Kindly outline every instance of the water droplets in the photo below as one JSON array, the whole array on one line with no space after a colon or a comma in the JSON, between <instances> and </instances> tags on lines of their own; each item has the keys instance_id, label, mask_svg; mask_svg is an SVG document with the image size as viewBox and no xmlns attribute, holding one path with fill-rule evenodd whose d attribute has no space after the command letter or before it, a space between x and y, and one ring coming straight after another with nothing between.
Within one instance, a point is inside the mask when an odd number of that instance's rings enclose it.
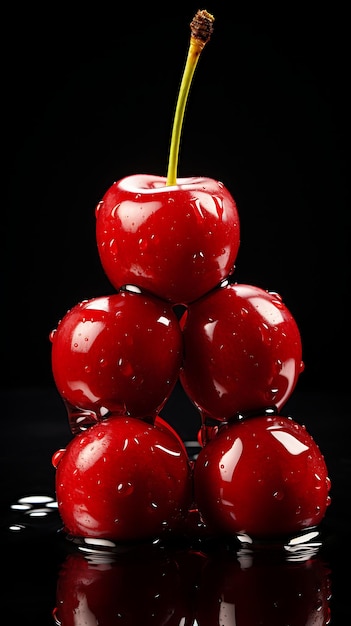
<instances>
[{"instance_id":1,"label":"water droplets","mask_svg":"<svg viewBox=\"0 0 351 626\"><path fill-rule=\"evenodd\" d=\"M120 370L120 371L125 377L129 377L132 378L134 373L134 369L131 363L128 361L122 358L121 357L118 361L118 366Z\"/></svg>"},{"instance_id":2,"label":"water droplets","mask_svg":"<svg viewBox=\"0 0 351 626\"><path fill-rule=\"evenodd\" d=\"M111 216L114 220L116 217L118 212L119 206L120 208L120 203L117 204L112 208L111 212Z\"/></svg>"},{"instance_id":3,"label":"water droplets","mask_svg":"<svg viewBox=\"0 0 351 626\"><path fill-rule=\"evenodd\" d=\"M49 340L52 344L53 343L57 330L56 328L52 330L49 334Z\"/></svg>"},{"instance_id":4,"label":"water droplets","mask_svg":"<svg viewBox=\"0 0 351 626\"><path fill-rule=\"evenodd\" d=\"M58 450L52 455L52 464L55 469L59 466L58 465L62 458L65 452L65 448L62 448Z\"/></svg>"},{"instance_id":5,"label":"water droplets","mask_svg":"<svg viewBox=\"0 0 351 626\"><path fill-rule=\"evenodd\" d=\"M10 506L10 511L11 517L6 528L11 532L21 534L30 530L35 530L37 527L41 533L44 521L47 521L50 529L52 522L59 528L61 521L58 512L58 505L53 496L36 494L25 496L20 498Z\"/></svg>"},{"instance_id":6,"label":"water droplets","mask_svg":"<svg viewBox=\"0 0 351 626\"><path fill-rule=\"evenodd\" d=\"M97 219L100 212L104 204L104 201L102 200L100 201L99 201L95 208L95 218Z\"/></svg>"},{"instance_id":7,"label":"water droplets","mask_svg":"<svg viewBox=\"0 0 351 626\"><path fill-rule=\"evenodd\" d=\"M111 238L108 244L110 253L116 262L116 257L118 256L119 252L119 247L116 239L115 238Z\"/></svg>"},{"instance_id":8,"label":"water droplets","mask_svg":"<svg viewBox=\"0 0 351 626\"><path fill-rule=\"evenodd\" d=\"M273 498L278 501L282 501L284 497L284 492L278 489L273 492Z\"/></svg>"},{"instance_id":9,"label":"water droplets","mask_svg":"<svg viewBox=\"0 0 351 626\"><path fill-rule=\"evenodd\" d=\"M117 485L116 490L117 494L121 496L127 496L131 495L134 491L134 488L133 484L129 481L124 481L126 482L121 482Z\"/></svg>"},{"instance_id":10,"label":"water droplets","mask_svg":"<svg viewBox=\"0 0 351 626\"><path fill-rule=\"evenodd\" d=\"M69 402L65 401L69 424L72 433L76 434L80 432L85 431L93 425L97 423L102 416L93 411L83 410L70 404Z\"/></svg>"},{"instance_id":11,"label":"water droplets","mask_svg":"<svg viewBox=\"0 0 351 626\"><path fill-rule=\"evenodd\" d=\"M144 238L140 238L138 242L139 246L139 249L141 253L147 251L148 247L148 241Z\"/></svg>"},{"instance_id":12,"label":"water droplets","mask_svg":"<svg viewBox=\"0 0 351 626\"><path fill-rule=\"evenodd\" d=\"M276 306L280 307L283 302L283 298L282 297L278 292L268 290L267 292L272 298L272 304L273 302Z\"/></svg>"},{"instance_id":13,"label":"water droplets","mask_svg":"<svg viewBox=\"0 0 351 626\"><path fill-rule=\"evenodd\" d=\"M203 251L197 251L193 253L192 257L195 262L198 259L204 259L205 257L205 255Z\"/></svg>"}]
</instances>

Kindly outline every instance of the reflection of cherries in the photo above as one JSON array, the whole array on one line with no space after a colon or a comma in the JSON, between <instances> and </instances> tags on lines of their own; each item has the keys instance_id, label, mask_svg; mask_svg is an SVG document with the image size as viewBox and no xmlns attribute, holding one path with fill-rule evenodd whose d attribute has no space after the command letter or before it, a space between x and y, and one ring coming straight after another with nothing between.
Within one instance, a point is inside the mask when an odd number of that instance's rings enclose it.
<instances>
[{"instance_id":1,"label":"reflection of cherries","mask_svg":"<svg viewBox=\"0 0 351 626\"><path fill-rule=\"evenodd\" d=\"M318 555L291 561L284 559L284 555L272 553L236 554L218 549L207 555L190 550L158 550L155 546L143 545L124 553L114 554L106 552L83 553L79 551L68 554L60 568L56 590L56 606L52 613L56 623L64 626L89 625L114 626L118 623L132 625L176 626L195 623L199 626L266 626L303 626L307 625L322 626L330 622L330 572Z\"/></svg>"},{"instance_id":2,"label":"reflection of cherries","mask_svg":"<svg viewBox=\"0 0 351 626\"><path fill-rule=\"evenodd\" d=\"M182 357L182 339L177 318L172 308L157 298L126 291L108 296L94 298L80 303L67 312L52 335L52 370L57 388L64 400L74 407L95 413L99 416L109 413L142 417L155 415L164 405L176 382Z\"/></svg>"},{"instance_id":3,"label":"reflection of cherries","mask_svg":"<svg viewBox=\"0 0 351 626\"><path fill-rule=\"evenodd\" d=\"M272 538L296 533L319 524L323 518L329 502L330 483L324 459L317 445L304 427L289 418L276 416L271 417L263 416L244 419L222 427L219 432L199 453L194 467L194 490L196 502L206 524L216 533L237 534L245 533L254 538Z\"/></svg>"},{"instance_id":4,"label":"reflection of cherries","mask_svg":"<svg viewBox=\"0 0 351 626\"><path fill-rule=\"evenodd\" d=\"M191 469L185 447L171 427L165 427L162 421L160 426L135 418L111 417L74 436L64 451L58 451L53 457L53 463L56 468L56 491L58 507L66 532L76 537L109 538L119 542L139 540L166 535L183 527L184 521L192 501Z\"/></svg>"},{"instance_id":5,"label":"reflection of cherries","mask_svg":"<svg viewBox=\"0 0 351 626\"><path fill-rule=\"evenodd\" d=\"M279 410L290 396L303 369L301 339L297 325L293 317L278 295L254 286L242 284L226 284L190 305L181 320L184 336L184 362L181 374L181 382L186 392L204 415L223 420L229 419L236 414L260 410L274 405Z\"/></svg>"},{"instance_id":6,"label":"reflection of cherries","mask_svg":"<svg viewBox=\"0 0 351 626\"><path fill-rule=\"evenodd\" d=\"M177 179L175 185L168 185L166 178L144 174L131 176L114 183L106 192L96 211L96 233L98 250L105 273L116 289L126 284L134 284L171 302L184 304L201 296L214 287L233 270L239 246L239 219L235 201L222 183L206 177Z\"/></svg>"},{"instance_id":7,"label":"reflection of cherries","mask_svg":"<svg viewBox=\"0 0 351 626\"><path fill-rule=\"evenodd\" d=\"M220 554L209 559L204 568L200 586L197 619L198 626L281 626L285 625L294 626L324 626L330 622L330 609L329 604L330 588L329 571L319 557L313 557L305 561L290 562L274 558L271 552L258 558L248 555L238 558L232 554Z\"/></svg>"},{"instance_id":8,"label":"reflection of cherries","mask_svg":"<svg viewBox=\"0 0 351 626\"><path fill-rule=\"evenodd\" d=\"M55 618L57 624L64 626L90 625L113 626L120 624L130 625L179 626L182 615L179 608L183 606L182 588L177 564L172 557L140 548L138 550L117 556L103 554L83 556L80 552L70 554L61 567L57 584Z\"/></svg>"}]
</instances>

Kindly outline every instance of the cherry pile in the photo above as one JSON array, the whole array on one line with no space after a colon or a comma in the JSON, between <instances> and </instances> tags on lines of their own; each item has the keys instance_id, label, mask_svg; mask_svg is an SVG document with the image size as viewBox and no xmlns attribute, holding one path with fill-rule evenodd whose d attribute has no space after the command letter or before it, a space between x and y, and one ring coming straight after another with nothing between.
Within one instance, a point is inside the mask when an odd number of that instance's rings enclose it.
<instances>
[{"instance_id":1,"label":"cherry pile","mask_svg":"<svg viewBox=\"0 0 351 626\"><path fill-rule=\"evenodd\" d=\"M235 283L235 264L241 239L237 204L223 183L206 177L176 178L171 157L168 177L146 174L129 176L112 184L96 208L96 242L102 266L114 293L77 303L64 316L50 336L52 344L52 370L55 383L66 407L73 436L66 449L53 454L58 507L66 532L75 537L120 541L131 541L185 532L194 509L211 534L244 534L258 538L283 537L319 525L329 503L330 482L325 462L317 444L302 425L281 413L304 368L300 333L295 320L279 295L256 286ZM181 437L161 415L178 381L200 414L202 425L199 434L200 451L195 461L190 460ZM194 19L187 66L195 63L211 32L212 15L200 10Z\"/></svg>"}]
</instances>

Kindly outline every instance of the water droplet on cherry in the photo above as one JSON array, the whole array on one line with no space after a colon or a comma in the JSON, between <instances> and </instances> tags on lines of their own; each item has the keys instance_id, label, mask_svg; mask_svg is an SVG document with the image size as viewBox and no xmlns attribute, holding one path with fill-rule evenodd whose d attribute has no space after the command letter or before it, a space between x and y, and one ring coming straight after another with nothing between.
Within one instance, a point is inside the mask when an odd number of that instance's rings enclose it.
<instances>
[{"instance_id":1,"label":"water droplet on cherry","mask_svg":"<svg viewBox=\"0 0 351 626\"><path fill-rule=\"evenodd\" d=\"M114 206L111 212L111 217L115 218L116 216L116 214L120 206L120 203L118 203L118 204Z\"/></svg>"},{"instance_id":2,"label":"water droplet on cherry","mask_svg":"<svg viewBox=\"0 0 351 626\"><path fill-rule=\"evenodd\" d=\"M66 450L66 449L63 448L58 450L52 455L52 464L55 469L59 466L58 465L62 458Z\"/></svg>"},{"instance_id":3,"label":"water droplet on cherry","mask_svg":"<svg viewBox=\"0 0 351 626\"><path fill-rule=\"evenodd\" d=\"M86 430L94 424L99 421L99 417L95 412L91 411L83 410L72 405L69 402L65 401L66 410L67 412L70 429L73 434L77 434L78 433Z\"/></svg>"},{"instance_id":4,"label":"water droplet on cherry","mask_svg":"<svg viewBox=\"0 0 351 626\"><path fill-rule=\"evenodd\" d=\"M52 344L53 343L55 335L57 331L56 327L55 329L52 330L49 335L49 340Z\"/></svg>"},{"instance_id":5,"label":"water droplet on cherry","mask_svg":"<svg viewBox=\"0 0 351 626\"><path fill-rule=\"evenodd\" d=\"M117 242L115 238L114 238L110 240L109 245L110 250L113 256L116 257L118 254L118 246Z\"/></svg>"},{"instance_id":6,"label":"water droplet on cherry","mask_svg":"<svg viewBox=\"0 0 351 626\"><path fill-rule=\"evenodd\" d=\"M120 358L118 362L118 364L123 375L127 377L132 377L133 373L133 368L130 362L126 361L121 358Z\"/></svg>"},{"instance_id":7,"label":"water droplet on cherry","mask_svg":"<svg viewBox=\"0 0 351 626\"><path fill-rule=\"evenodd\" d=\"M133 493L134 489L134 488L131 482L127 481L128 482L122 482L117 485L117 493L122 496L127 496Z\"/></svg>"},{"instance_id":8,"label":"water droplet on cherry","mask_svg":"<svg viewBox=\"0 0 351 626\"><path fill-rule=\"evenodd\" d=\"M101 201L99 201L95 208L95 217L97 217L99 212L100 212L101 207L103 206L104 202L102 199Z\"/></svg>"}]
</instances>

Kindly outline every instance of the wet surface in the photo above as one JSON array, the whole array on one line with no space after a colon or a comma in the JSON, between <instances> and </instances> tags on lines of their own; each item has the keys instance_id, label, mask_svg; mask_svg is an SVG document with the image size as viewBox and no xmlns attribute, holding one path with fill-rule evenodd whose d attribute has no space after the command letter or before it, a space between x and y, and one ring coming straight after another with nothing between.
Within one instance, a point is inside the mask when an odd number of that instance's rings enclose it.
<instances>
[{"instance_id":1,"label":"wet surface","mask_svg":"<svg viewBox=\"0 0 351 626\"><path fill-rule=\"evenodd\" d=\"M54 389L28 389L1 393L4 425L1 458L2 489L1 504L1 529L3 561L2 610L11 625L60 626L130 624L163 624L181 626L244 626L261 624L299 626L330 624L344 626L349 615L347 574L350 560L350 513L347 505L351 484L351 456L349 448L350 419L349 398L324 394L295 394L286 410L296 421L304 423L324 454L332 484L331 503L320 526L282 543L253 543L245 536L229 539L209 537L199 525L195 514L192 532L171 542L150 541L121 545L72 540L63 531L55 499L52 454L72 439L64 408ZM175 422L183 439L189 442L189 455L197 455L195 419L185 419L181 398L175 398L165 412L165 417Z\"/></svg>"}]
</instances>

